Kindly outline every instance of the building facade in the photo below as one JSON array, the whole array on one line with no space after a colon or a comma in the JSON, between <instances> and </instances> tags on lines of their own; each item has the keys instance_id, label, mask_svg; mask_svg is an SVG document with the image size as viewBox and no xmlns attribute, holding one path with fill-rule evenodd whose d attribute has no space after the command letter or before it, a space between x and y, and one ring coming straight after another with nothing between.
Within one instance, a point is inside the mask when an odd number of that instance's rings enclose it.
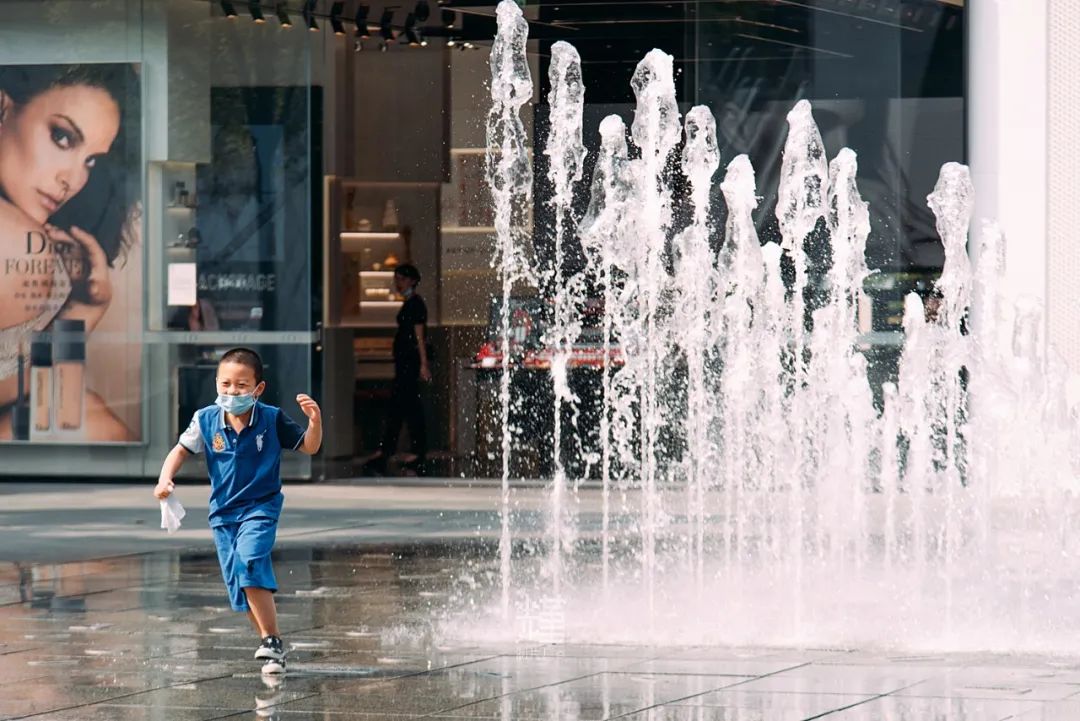
<instances>
[{"instance_id":1,"label":"building facade","mask_svg":"<svg viewBox=\"0 0 1080 721\"><path fill-rule=\"evenodd\" d=\"M298 414L291 398L309 391L323 404L329 429L322 458L289 457L283 469L290 479L353 475L359 458L376 446L387 408L397 298L390 283L395 265L409 260L423 272L436 377L424 401L439 474L489 475L491 386L477 367L476 355L488 338L498 277L492 266L492 222L484 176L488 59L494 30L494 1L407 2L210 2L206 0L8 0L0 37L0 90L13 116L51 89L80 90L101 101L96 114L79 104L85 158L95 160L83 181L0 140L0 172L18 156L25 172L0 175L0 190L17 207L22 182L38 206L23 225L0 226L7 265L5 303L15 303L0 365L6 422L0 421L0 474L21 477L150 477L196 408L212 400L215 359L224 348L247 344L265 355L269 401ZM641 3L528 1L530 63L537 90L525 113L537 177L543 176L548 61L554 41L570 40L581 53L586 90L585 141L595 150L600 119L613 112L632 120L631 74L644 53L655 46L673 54L682 111L703 103L716 115L723 164L746 152L757 167L762 239L777 235L773 215L787 111L799 100L810 99L830 157L845 145L859 153L860 188L873 209L867 263L879 272L867 288L873 310L867 325L878 383L893 374L903 293L927 287L944 260L926 199L941 165L1003 141L983 139L985 94L1006 83L997 21L972 20L962 0L839 0ZM539 252L550 245L550 210L538 202L530 220ZM535 390L541 400L551 384L541 376ZM544 475L540 459L521 473ZM1062 79L1067 59L1048 66ZM1033 39L1042 21L1025 18ZM107 298L99 294L102 274L109 278Z\"/></svg>"}]
</instances>

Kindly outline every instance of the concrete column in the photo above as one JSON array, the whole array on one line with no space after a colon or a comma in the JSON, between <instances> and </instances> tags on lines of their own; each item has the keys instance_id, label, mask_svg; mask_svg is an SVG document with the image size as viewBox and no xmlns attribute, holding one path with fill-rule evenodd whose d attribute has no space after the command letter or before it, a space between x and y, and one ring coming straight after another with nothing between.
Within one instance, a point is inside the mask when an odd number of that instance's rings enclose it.
<instances>
[{"instance_id":1,"label":"concrete column","mask_svg":"<svg viewBox=\"0 0 1080 721\"><path fill-rule=\"evenodd\" d=\"M1047 298L1046 303L1048 340L1072 368L1074 385L1080 377L1080 241L1080 125L1080 99L1076 96L1080 82L1080 19L1076 14L1077 8L1073 0L1051 0L1048 15L1048 37L1046 43L1048 61L1047 153Z\"/></svg>"},{"instance_id":2,"label":"concrete column","mask_svg":"<svg viewBox=\"0 0 1080 721\"><path fill-rule=\"evenodd\" d=\"M143 98L147 160L195 163L210 161L210 95L211 73L208 37L211 5L202 3L161 0L144 0L142 25L145 41L141 60L145 77Z\"/></svg>"},{"instance_id":3,"label":"concrete column","mask_svg":"<svg viewBox=\"0 0 1080 721\"><path fill-rule=\"evenodd\" d=\"M998 220L1006 238L1005 291L1010 294L1030 296L1045 304L1047 297L1047 180L1048 158L1047 132L1047 18L1050 4L1067 4L1069 0L978 0L967 3L968 47L968 94L967 101L969 157L977 197L973 236L978 240L982 219Z\"/></svg>"}]
</instances>

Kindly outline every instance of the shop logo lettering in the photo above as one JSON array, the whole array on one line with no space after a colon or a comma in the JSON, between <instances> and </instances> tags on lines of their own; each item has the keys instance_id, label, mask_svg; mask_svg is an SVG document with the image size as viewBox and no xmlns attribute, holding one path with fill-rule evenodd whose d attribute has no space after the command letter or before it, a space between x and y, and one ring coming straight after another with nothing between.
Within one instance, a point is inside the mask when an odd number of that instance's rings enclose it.
<instances>
[{"instance_id":1,"label":"shop logo lettering","mask_svg":"<svg viewBox=\"0 0 1080 721\"><path fill-rule=\"evenodd\" d=\"M198 275L198 289L204 291L224 291L228 290L251 291L261 291L274 292L276 288L276 273L207 273Z\"/></svg>"}]
</instances>

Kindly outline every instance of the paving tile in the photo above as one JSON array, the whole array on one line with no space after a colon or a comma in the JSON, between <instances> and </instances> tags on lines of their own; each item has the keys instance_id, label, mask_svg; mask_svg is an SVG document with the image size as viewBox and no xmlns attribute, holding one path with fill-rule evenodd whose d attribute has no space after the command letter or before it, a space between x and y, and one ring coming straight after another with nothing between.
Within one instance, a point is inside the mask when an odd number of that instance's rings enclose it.
<instances>
[{"instance_id":1,"label":"paving tile","mask_svg":"<svg viewBox=\"0 0 1080 721\"><path fill-rule=\"evenodd\" d=\"M797 668L805 663L789 660L747 659L726 659L722 658L708 659L654 659L629 665L626 670L660 674L714 675L723 676L734 676L744 678L753 678Z\"/></svg>"},{"instance_id":2,"label":"paving tile","mask_svg":"<svg viewBox=\"0 0 1080 721\"><path fill-rule=\"evenodd\" d=\"M827 721L1013 721L1021 718L1027 721L1027 713L1034 711L1042 705L1036 702L958 698L883 697L828 716Z\"/></svg>"},{"instance_id":3,"label":"paving tile","mask_svg":"<svg viewBox=\"0 0 1080 721\"><path fill-rule=\"evenodd\" d=\"M1022 673L987 673L984 669L977 672L965 670L933 678L909 688L897 692L896 696L985 699L1013 699L1033 701L1049 701L1064 700L1080 692L1080 684L1038 680L1038 676Z\"/></svg>"},{"instance_id":4,"label":"paving tile","mask_svg":"<svg viewBox=\"0 0 1080 721\"><path fill-rule=\"evenodd\" d=\"M290 711L274 709L273 714L262 717L267 721L414 721L419 719L446 718L454 717L444 717L420 716L412 714L398 714L386 712L372 713L351 713L343 711L328 712L324 711ZM456 717L456 721L461 721L460 717ZM256 714L253 718L259 718Z\"/></svg>"},{"instance_id":5,"label":"paving tile","mask_svg":"<svg viewBox=\"0 0 1080 721\"><path fill-rule=\"evenodd\" d=\"M473 718L500 718L508 714L510 718L569 718L588 721L629 713L660 704L698 695L739 680L731 677L612 672L599 674L530 690L516 692L507 684L501 697L454 709L444 709L442 715L455 715Z\"/></svg>"},{"instance_id":6,"label":"paving tile","mask_svg":"<svg viewBox=\"0 0 1080 721\"><path fill-rule=\"evenodd\" d=\"M284 711L340 711L372 713L389 713L421 715L438 713L476 701L497 696L505 686L506 680L490 674L464 672L451 670L392 678L363 678L329 681L317 695L281 705Z\"/></svg>"},{"instance_id":7,"label":"paving tile","mask_svg":"<svg viewBox=\"0 0 1080 721\"><path fill-rule=\"evenodd\" d=\"M786 662L792 665L799 663L827 663L831 662L846 663L846 659L850 657L850 652L842 649L794 649L770 647L695 646L670 650L658 649L661 653L660 657L667 659L702 660L753 660Z\"/></svg>"},{"instance_id":8,"label":"paving tile","mask_svg":"<svg viewBox=\"0 0 1080 721\"><path fill-rule=\"evenodd\" d=\"M817 706L813 700L786 699L781 695L764 697L759 705L752 701L745 705L733 704L729 706L696 706L664 705L622 717L626 721L800 721L814 717L820 714L828 714L832 710L839 707ZM827 715L824 719L832 719L833 715Z\"/></svg>"},{"instance_id":9,"label":"paving tile","mask_svg":"<svg viewBox=\"0 0 1080 721\"><path fill-rule=\"evenodd\" d=\"M853 666L810 664L764 677L751 680L741 686L745 691L772 692L826 693L866 695L875 695L915 689L922 684L943 674L943 670L937 669L861 665Z\"/></svg>"},{"instance_id":10,"label":"paving tile","mask_svg":"<svg viewBox=\"0 0 1080 721\"><path fill-rule=\"evenodd\" d=\"M708 693L671 704L673 706L684 706L729 709L733 713L737 712L752 718L755 714L767 716L774 715L780 718L796 717L801 719L823 714L876 698L872 695L815 693L769 692L744 691L742 685L727 689Z\"/></svg>"},{"instance_id":11,"label":"paving tile","mask_svg":"<svg viewBox=\"0 0 1080 721\"><path fill-rule=\"evenodd\" d=\"M50 712L78 706L120 699L142 690L153 688L153 680L148 678L138 678L113 681L104 680L98 683L73 683L63 679L36 679L29 683L10 684L3 687L3 704L0 708L0 712L12 717Z\"/></svg>"},{"instance_id":12,"label":"paving tile","mask_svg":"<svg viewBox=\"0 0 1080 721\"><path fill-rule=\"evenodd\" d=\"M139 707L104 704L96 704L34 717L34 721L164 721L210 721L221 718L227 714L235 714L247 711L247 709L197 709L170 707Z\"/></svg>"},{"instance_id":13,"label":"paving tile","mask_svg":"<svg viewBox=\"0 0 1080 721\"><path fill-rule=\"evenodd\" d=\"M1075 721L1080 718L1080 700L1072 699L1069 700L1040 704L1018 716L1017 721Z\"/></svg>"},{"instance_id":14,"label":"paving tile","mask_svg":"<svg viewBox=\"0 0 1080 721\"><path fill-rule=\"evenodd\" d=\"M268 685L256 672L248 675L181 684L130 695L121 700L113 700L112 705L142 708L224 709L251 710L273 707L320 694L326 687L323 679L274 679L275 685Z\"/></svg>"},{"instance_id":15,"label":"paving tile","mask_svg":"<svg viewBox=\"0 0 1080 721\"><path fill-rule=\"evenodd\" d=\"M529 647L528 655L549 656L583 657L587 658L652 659L672 653L672 649L654 646L641 646L610 644L545 644Z\"/></svg>"}]
</instances>

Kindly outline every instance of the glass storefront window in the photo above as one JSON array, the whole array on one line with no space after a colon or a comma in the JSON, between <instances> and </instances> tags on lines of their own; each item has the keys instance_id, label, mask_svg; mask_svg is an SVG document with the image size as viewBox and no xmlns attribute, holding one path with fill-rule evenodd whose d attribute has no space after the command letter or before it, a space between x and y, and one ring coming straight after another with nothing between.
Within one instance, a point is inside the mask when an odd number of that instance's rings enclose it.
<instances>
[{"instance_id":1,"label":"glass storefront window","mask_svg":"<svg viewBox=\"0 0 1080 721\"><path fill-rule=\"evenodd\" d=\"M799 100L810 100L830 159L845 145L859 153L859 189L870 205L872 228L865 259L875 273L867 283L861 321L875 392L896 373L903 296L910 291L927 292L942 266L942 250L926 200L943 162L965 160L964 11L963 3L813 1L776 3L747 1L725 3L703 2L606 5L595 3L525 3L525 14L532 22L530 52L538 97L523 113L537 127L534 149L536 258L541 270L552 264L554 219L546 188L547 94L552 43L567 40L580 52L585 89L584 134L589 153L575 197L573 217L584 216L602 118L616 113L629 127L634 117L634 97L629 83L637 63L654 47L673 55L680 111L685 115L693 105L705 105L716 118L722 165L713 185L714 250L719 252L726 209L718 185L725 166L738 154L747 154L754 165L760 201L755 216L761 242L780 241L775 212L788 113ZM552 413L550 379L522 392L531 411L521 457L539 459L520 471L527 475L550 470ZM483 418L461 435L481 467L490 471L501 429L480 430ZM481 417L492 390L484 389L482 368L475 385L469 385L470 417ZM455 297L469 299L474 324L488 324L488 314L475 295L459 290L443 299L446 307L456 307ZM565 273L576 272L587 261L572 242ZM471 61L473 75L487 78L486 51ZM541 298L552 298L560 280L549 274L546 286L535 290ZM677 188L673 202L677 219L685 210L686 200ZM828 258L811 257L812 272L827 267ZM475 193L477 205L485 209L486 193Z\"/></svg>"},{"instance_id":2,"label":"glass storefront window","mask_svg":"<svg viewBox=\"0 0 1080 721\"><path fill-rule=\"evenodd\" d=\"M119 140L87 177L112 180L107 216L90 229L110 265L108 302L88 303L90 260L72 229L91 222L45 211L67 236L47 242L71 288L56 297L18 278L6 291L25 311L6 320L9 334L0 345L0 434L13 473L63 473L77 460L82 473L154 476L221 349L240 344L263 348L275 367L273 386L287 399L299 391L319 395L336 428L328 435L328 457L350 459L373 450L387 408L398 300L390 283L394 266L410 261L422 272L435 379L426 396L431 444L449 460L440 472L487 471L490 393L478 359L494 338L499 278L493 265L492 215L484 168L494 3L445 0L419 30L425 42L412 42L405 28L409 8L372 4L368 19L391 13L390 39L381 24L356 28L347 2L344 33L331 31L332 2L315 2L316 33L300 21L301 3L283 4L296 25L287 28L272 14L259 23L244 3L228 18L219 3L202 0L10 0L0 34L0 68L89 68L131 78L116 109ZM953 0L624 3L522 3L532 27L528 58L536 93L523 114L538 192L524 224L535 248L537 270L551 261L553 216L546 199L547 75L553 41L570 40L581 54L586 92L584 139L589 150L572 215L584 214L602 119L613 112L632 122L634 108L630 80L637 62L654 46L673 54L681 113L700 103L716 116L722 165L746 152L757 170L759 234L764 242L777 236L774 211L787 112L801 98L811 101L830 157L846 144L859 153L859 187L871 206L872 231L866 259L876 273L867 284L866 339L876 386L895 372L896 332L902 295L927 288L941 265L941 249L925 199L942 161L965 159L964 5ZM83 320L82 437L29 437L33 333L52 331L54 320L77 320ZM550 377L536 388L537 447L548 448ZM69 361L71 342L38 336L38 366L46 352ZM26 257L26 230L8 235L12 270ZM540 283L514 302L542 308L551 289ZM92 196L76 193L65 212L72 216ZM723 202L715 188L716 228L723 227ZM287 472L307 476L313 469L303 458ZM570 269L586 262L581 251L569 248ZM63 454L48 454L45 442L64 445Z\"/></svg>"},{"instance_id":3,"label":"glass storefront window","mask_svg":"<svg viewBox=\"0 0 1080 721\"><path fill-rule=\"evenodd\" d=\"M311 391L316 309L312 289L312 242L322 153L319 112L312 112L313 49L320 46L306 32L224 17L218 3L195 1L106 0L102 2L16 0L5 4L5 21L0 31L0 91L4 112L0 168L17 163L24 182L39 191L38 204L29 203L12 173L0 172L0 215L19 221L0 228L9 272L4 278L24 317L5 317L4 358L0 360L0 433L7 474L153 476L194 404L209 404L215 395L204 383L216 353L230 346L249 345L264 353L278 399ZM74 92L78 101L51 111L66 124L51 131L58 152L53 159L18 144L15 129L32 121L35 97L61 103ZM286 474L308 475L310 467L308 458L287 461Z\"/></svg>"}]
</instances>

